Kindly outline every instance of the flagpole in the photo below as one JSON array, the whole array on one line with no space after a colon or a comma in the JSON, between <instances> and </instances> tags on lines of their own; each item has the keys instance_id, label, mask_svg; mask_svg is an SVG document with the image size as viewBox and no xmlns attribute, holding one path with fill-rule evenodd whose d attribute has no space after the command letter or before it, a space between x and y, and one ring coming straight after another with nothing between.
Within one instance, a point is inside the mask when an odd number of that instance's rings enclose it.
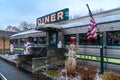
<instances>
[{"instance_id":1,"label":"flagpole","mask_svg":"<svg viewBox=\"0 0 120 80\"><path fill-rule=\"evenodd\" d=\"M87 7L90 13L92 14L92 13L90 9L88 4L86 4ZM96 26L99 33L100 33L100 31L98 27Z\"/></svg>"},{"instance_id":2,"label":"flagpole","mask_svg":"<svg viewBox=\"0 0 120 80\"><path fill-rule=\"evenodd\" d=\"M98 27L97 26L96 24L97 31L98 29L99 36L102 37L102 42L100 50L100 57L101 61L100 62L100 66L101 74L105 73L104 72L104 61L103 50L103 33L100 33L100 31ZM91 11L88 4L86 4L87 7L89 11L89 14L92 15ZM101 35L102 35L102 36L101 36Z\"/></svg>"}]
</instances>

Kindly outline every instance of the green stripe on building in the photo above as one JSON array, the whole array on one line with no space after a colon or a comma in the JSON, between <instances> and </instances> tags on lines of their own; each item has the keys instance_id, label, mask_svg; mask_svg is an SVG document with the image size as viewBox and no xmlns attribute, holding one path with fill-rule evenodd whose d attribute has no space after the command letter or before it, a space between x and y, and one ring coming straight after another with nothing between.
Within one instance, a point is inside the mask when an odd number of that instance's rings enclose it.
<instances>
[{"instance_id":1,"label":"green stripe on building","mask_svg":"<svg viewBox=\"0 0 120 80\"><path fill-rule=\"evenodd\" d=\"M79 59L93 61L98 62L102 61L101 60L100 56L91 55L85 54L77 54L77 58ZM104 63L114 64L119 65L120 65L120 58L112 57L110 57L104 56Z\"/></svg>"},{"instance_id":2,"label":"green stripe on building","mask_svg":"<svg viewBox=\"0 0 120 80\"><path fill-rule=\"evenodd\" d=\"M14 48L14 50L21 50L21 51L25 49L21 48Z\"/></svg>"}]
</instances>

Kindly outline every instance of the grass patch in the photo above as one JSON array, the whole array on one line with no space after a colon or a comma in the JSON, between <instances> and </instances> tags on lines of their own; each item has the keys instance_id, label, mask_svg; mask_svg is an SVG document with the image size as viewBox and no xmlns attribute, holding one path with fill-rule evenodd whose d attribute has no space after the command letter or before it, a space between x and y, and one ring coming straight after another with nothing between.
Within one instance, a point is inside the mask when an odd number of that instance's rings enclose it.
<instances>
[{"instance_id":1,"label":"grass patch","mask_svg":"<svg viewBox=\"0 0 120 80\"><path fill-rule=\"evenodd\" d=\"M52 76L54 76L54 77L58 75L58 72L55 70L46 70L46 73Z\"/></svg>"},{"instance_id":2,"label":"grass patch","mask_svg":"<svg viewBox=\"0 0 120 80\"><path fill-rule=\"evenodd\" d=\"M0 52L1 55L3 53L1 52Z\"/></svg>"}]
</instances>

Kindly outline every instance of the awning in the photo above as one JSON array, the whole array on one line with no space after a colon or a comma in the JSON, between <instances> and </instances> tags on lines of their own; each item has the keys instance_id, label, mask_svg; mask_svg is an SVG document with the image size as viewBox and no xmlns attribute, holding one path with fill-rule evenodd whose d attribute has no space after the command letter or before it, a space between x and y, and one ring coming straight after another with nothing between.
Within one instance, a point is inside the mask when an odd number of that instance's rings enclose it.
<instances>
[{"instance_id":1,"label":"awning","mask_svg":"<svg viewBox=\"0 0 120 80\"><path fill-rule=\"evenodd\" d=\"M42 25L38 25L40 26L36 27L36 30L41 30L46 32L55 31L61 31L62 30L62 26L61 25L49 24L44 24Z\"/></svg>"},{"instance_id":2,"label":"awning","mask_svg":"<svg viewBox=\"0 0 120 80\"><path fill-rule=\"evenodd\" d=\"M30 30L24 31L13 35L9 37L12 39L25 38L31 37L34 36L35 37L41 34L42 32L43 31L39 31L32 29Z\"/></svg>"}]
</instances>

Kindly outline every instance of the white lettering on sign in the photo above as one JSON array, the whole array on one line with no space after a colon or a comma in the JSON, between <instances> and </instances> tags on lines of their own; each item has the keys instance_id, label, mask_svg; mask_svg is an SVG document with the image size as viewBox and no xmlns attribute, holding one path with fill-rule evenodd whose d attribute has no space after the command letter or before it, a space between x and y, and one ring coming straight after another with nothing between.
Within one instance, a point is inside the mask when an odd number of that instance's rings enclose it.
<instances>
[{"instance_id":1,"label":"white lettering on sign","mask_svg":"<svg viewBox=\"0 0 120 80\"><path fill-rule=\"evenodd\" d=\"M51 14L51 19L50 20L51 22L56 21L56 14Z\"/></svg>"},{"instance_id":2,"label":"white lettering on sign","mask_svg":"<svg viewBox=\"0 0 120 80\"><path fill-rule=\"evenodd\" d=\"M63 19L63 12L58 12L57 17L58 20Z\"/></svg>"},{"instance_id":3,"label":"white lettering on sign","mask_svg":"<svg viewBox=\"0 0 120 80\"><path fill-rule=\"evenodd\" d=\"M40 25L44 23L51 23L65 20L68 20L69 16L65 13L68 13L68 9L64 9L62 10L51 14L38 18L37 19L37 25Z\"/></svg>"},{"instance_id":4,"label":"white lettering on sign","mask_svg":"<svg viewBox=\"0 0 120 80\"><path fill-rule=\"evenodd\" d=\"M49 16L46 16L45 19L45 23L49 22Z\"/></svg>"},{"instance_id":5,"label":"white lettering on sign","mask_svg":"<svg viewBox=\"0 0 120 80\"><path fill-rule=\"evenodd\" d=\"M59 12L55 14L55 13L41 18L38 18L38 22L37 20L38 24L39 25L43 23L56 22L54 21L63 19L63 14L65 14L61 11L62 12Z\"/></svg>"}]
</instances>

